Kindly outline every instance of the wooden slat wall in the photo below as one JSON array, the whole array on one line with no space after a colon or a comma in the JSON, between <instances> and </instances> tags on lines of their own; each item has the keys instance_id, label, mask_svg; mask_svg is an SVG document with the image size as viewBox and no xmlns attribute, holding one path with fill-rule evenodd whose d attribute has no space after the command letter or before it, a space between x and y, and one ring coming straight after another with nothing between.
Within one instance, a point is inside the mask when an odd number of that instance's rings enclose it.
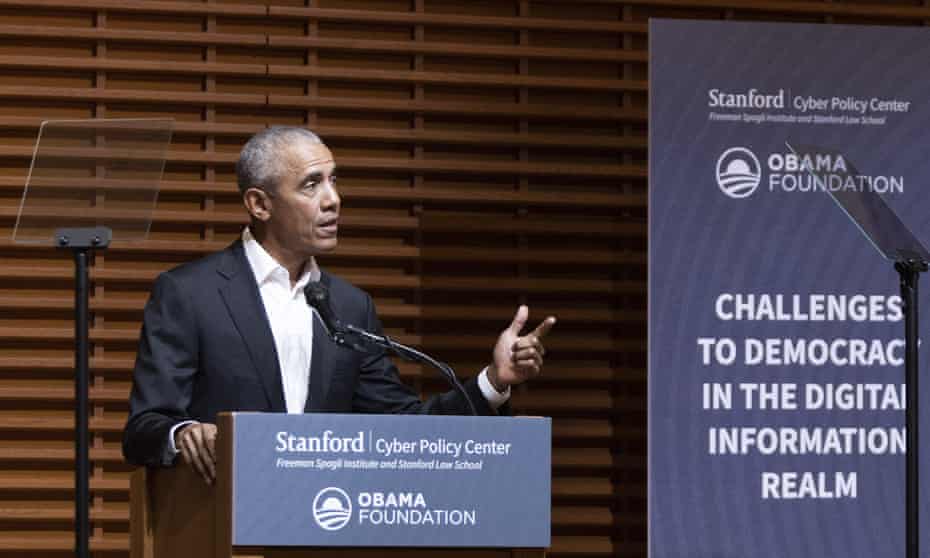
<instances>
[{"instance_id":1,"label":"wooden slat wall","mask_svg":"<svg viewBox=\"0 0 930 558\"><path fill-rule=\"evenodd\" d=\"M651 16L917 25L930 21L930 7L923 1L501 0L236 0L210 2L143 0L0 0L0 492L0 556L67 556L71 547L72 485L71 262L66 254L14 245L8 241L39 120L53 118L171 116L178 121L150 241L135 248L112 249L97 257L93 271L92 491L93 547L97 556L128 555L128 475L118 450L142 306L154 276L166 268L227 245L245 222L234 187L233 165L243 140L268 124L308 124L327 139L340 163L344 208L341 246L322 263L374 294L388 332L443 356L462 374L472 374L487 358L494 339L519 303L530 303L535 320L550 311L561 318L551 337L545 375L513 396L518 412L554 416L553 556L646 556L645 278L646 274L647 20ZM426 371L403 364L403 377L426 393L443 388Z\"/></svg>"}]
</instances>

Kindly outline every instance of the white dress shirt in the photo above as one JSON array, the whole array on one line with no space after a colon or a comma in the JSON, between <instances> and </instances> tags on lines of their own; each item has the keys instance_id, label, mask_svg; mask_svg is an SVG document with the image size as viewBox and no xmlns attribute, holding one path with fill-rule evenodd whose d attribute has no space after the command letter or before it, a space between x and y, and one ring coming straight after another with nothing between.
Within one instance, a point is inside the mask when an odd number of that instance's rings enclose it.
<instances>
[{"instance_id":1,"label":"white dress shirt","mask_svg":"<svg viewBox=\"0 0 930 558\"><path fill-rule=\"evenodd\" d=\"M250 229L245 227L242 237L245 254L255 277L272 332L278 359L287 412L291 414L302 413L307 400L312 349L313 323L313 311L306 301L303 290L309 281L319 281L320 272L314 259L310 259L293 287L287 270L276 261L252 236Z\"/></svg>"},{"instance_id":2,"label":"white dress shirt","mask_svg":"<svg viewBox=\"0 0 930 558\"><path fill-rule=\"evenodd\" d=\"M271 327L280 368L287 413L303 413L309 388L313 330L313 311L305 300L303 289L309 281L318 281L321 273L314 259L309 260L296 283L292 288L288 271L269 254L254 237L247 226L241 236L246 257L255 277L266 314ZM490 384L486 367L478 376L478 387L492 409L496 410L508 400L511 392L509 386L504 393L500 393ZM169 444L174 453L178 453L173 436L178 428L197 421L184 421L174 425L169 432Z\"/></svg>"}]
</instances>

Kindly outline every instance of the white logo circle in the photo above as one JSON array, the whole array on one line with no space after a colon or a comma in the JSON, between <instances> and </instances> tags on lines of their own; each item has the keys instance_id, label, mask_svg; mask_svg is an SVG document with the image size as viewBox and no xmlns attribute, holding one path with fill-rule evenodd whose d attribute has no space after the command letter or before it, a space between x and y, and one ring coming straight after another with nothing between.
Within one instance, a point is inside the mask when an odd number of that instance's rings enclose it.
<instances>
[{"instance_id":1,"label":"white logo circle","mask_svg":"<svg viewBox=\"0 0 930 558\"><path fill-rule=\"evenodd\" d=\"M333 487L328 487L321 490L313 500L313 517L318 526L329 531L335 531L344 527L351 519L352 508L351 501L346 492L339 488Z\"/></svg>"},{"instance_id":2,"label":"white logo circle","mask_svg":"<svg viewBox=\"0 0 930 558\"><path fill-rule=\"evenodd\" d=\"M761 165L753 152L743 147L734 147L725 151L718 159L716 166L716 175L717 183L722 192L733 199L745 198L751 195L757 188L761 181Z\"/></svg>"}]
</instances>

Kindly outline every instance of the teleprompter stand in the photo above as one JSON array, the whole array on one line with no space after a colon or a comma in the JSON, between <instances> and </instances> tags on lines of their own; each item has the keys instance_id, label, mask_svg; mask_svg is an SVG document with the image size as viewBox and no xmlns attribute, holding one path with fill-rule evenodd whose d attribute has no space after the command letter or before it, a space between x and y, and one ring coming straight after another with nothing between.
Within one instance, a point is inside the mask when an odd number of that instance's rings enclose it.
<instances>
[{"instance_id":1,"label":"teleprompter stand","mask_svg":"<svg viewBox=\"0 0 930 558\"><path fill-rule=\"evenodd\" d=\"M14 243L70 249L75 264L74 289L75 402L74 406L75 466L75 513L74 517L75 553L76 558L88 558L90 550L89 423L90 348L89 335L89 268L96 252L108 248L112 241L143 241L147 236L174 124L173 119L91 119L82 120L45 121L41 125L13 233Z\"/></svg>"},{"instance_id":2,"label":"teleprompter stand","mask_svg":"<svg viewBox=\"0 0 930 558\"><path fill-rule=\"evenodd\" d=\"M88 418L89 414L89 262L94 250L107 249L112 237L112 231L106 227L88 228L64 228L56 230L55 236L57 248L71 250L75 266L74 284L75 288L74 309L75 361L75 508L75 549L77 558L85 558L89 549L89 500L89 478L90 470L88 442L89 438Z\"/></svg>"},{"instance_id":3,"label":"teleprompter stand","mask_svg":"<svg viewBox=\"0 0 930 558\"><path fill-rule=\"evenodd\" d=\"M831 196L883 257L894 262L894 267L900 277L900 289L905 325L906 444L905 516L906 520L905 546L907 558L919 558L919 507L920 503L919 482L919 377L918 354L919 342L918 299L918 282L920 273L929 271L930 253L877 193L848 191L840 189L832 190L822 172L804 168L814 178L814 182ZM787 144L790 150L803 160L817 160L818 155L836 157L843 154L832 150L815 147ZM847 171L835 174L855 176L861 174L844 155Z\"/></svg>"},{"instance_id":4,"label":"teleprompter stand","mask_svg":"<svg viewBox=\"0 0 930 558\"><path fill-rule=\"evenodd\" d=\"M894 266L900 277L900 286L905 322L905 364L906 404L906 442L908 450L906 456L906 557L911 558L918 558L919 554L919 447L918 423L919 387L918 349L919 326L918 313L918 279L920 273L928 271L928 261L922 258L911 258L897 261Z\"/></svg>"}]
</instances>

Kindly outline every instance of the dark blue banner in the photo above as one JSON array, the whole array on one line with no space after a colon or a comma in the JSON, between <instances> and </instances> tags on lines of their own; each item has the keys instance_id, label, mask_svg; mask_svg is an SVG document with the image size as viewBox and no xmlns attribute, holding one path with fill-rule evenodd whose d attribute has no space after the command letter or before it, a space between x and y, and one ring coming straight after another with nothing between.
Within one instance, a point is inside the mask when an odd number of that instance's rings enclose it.
<instances>
[{"instance_id":1,"label":"dark blue banner","mask_svg":"<svg viewBox=\"0 0 930 558\"><path fill-rule=\"evenodd\" d=\"M653 20L650 25L649 470L650 558L861 558L896 557L904 555L904 326L897 274L828 193L876 193L925 246L930 238L930 82L925 69L930 56L930 31L923 29L786 24ZM930 518L930 507L922 490L921 518ZM819 146L816 156L791 147ZM921 420L923 432L930 432L926 410Z\"/></svg>"}]
</instances>

